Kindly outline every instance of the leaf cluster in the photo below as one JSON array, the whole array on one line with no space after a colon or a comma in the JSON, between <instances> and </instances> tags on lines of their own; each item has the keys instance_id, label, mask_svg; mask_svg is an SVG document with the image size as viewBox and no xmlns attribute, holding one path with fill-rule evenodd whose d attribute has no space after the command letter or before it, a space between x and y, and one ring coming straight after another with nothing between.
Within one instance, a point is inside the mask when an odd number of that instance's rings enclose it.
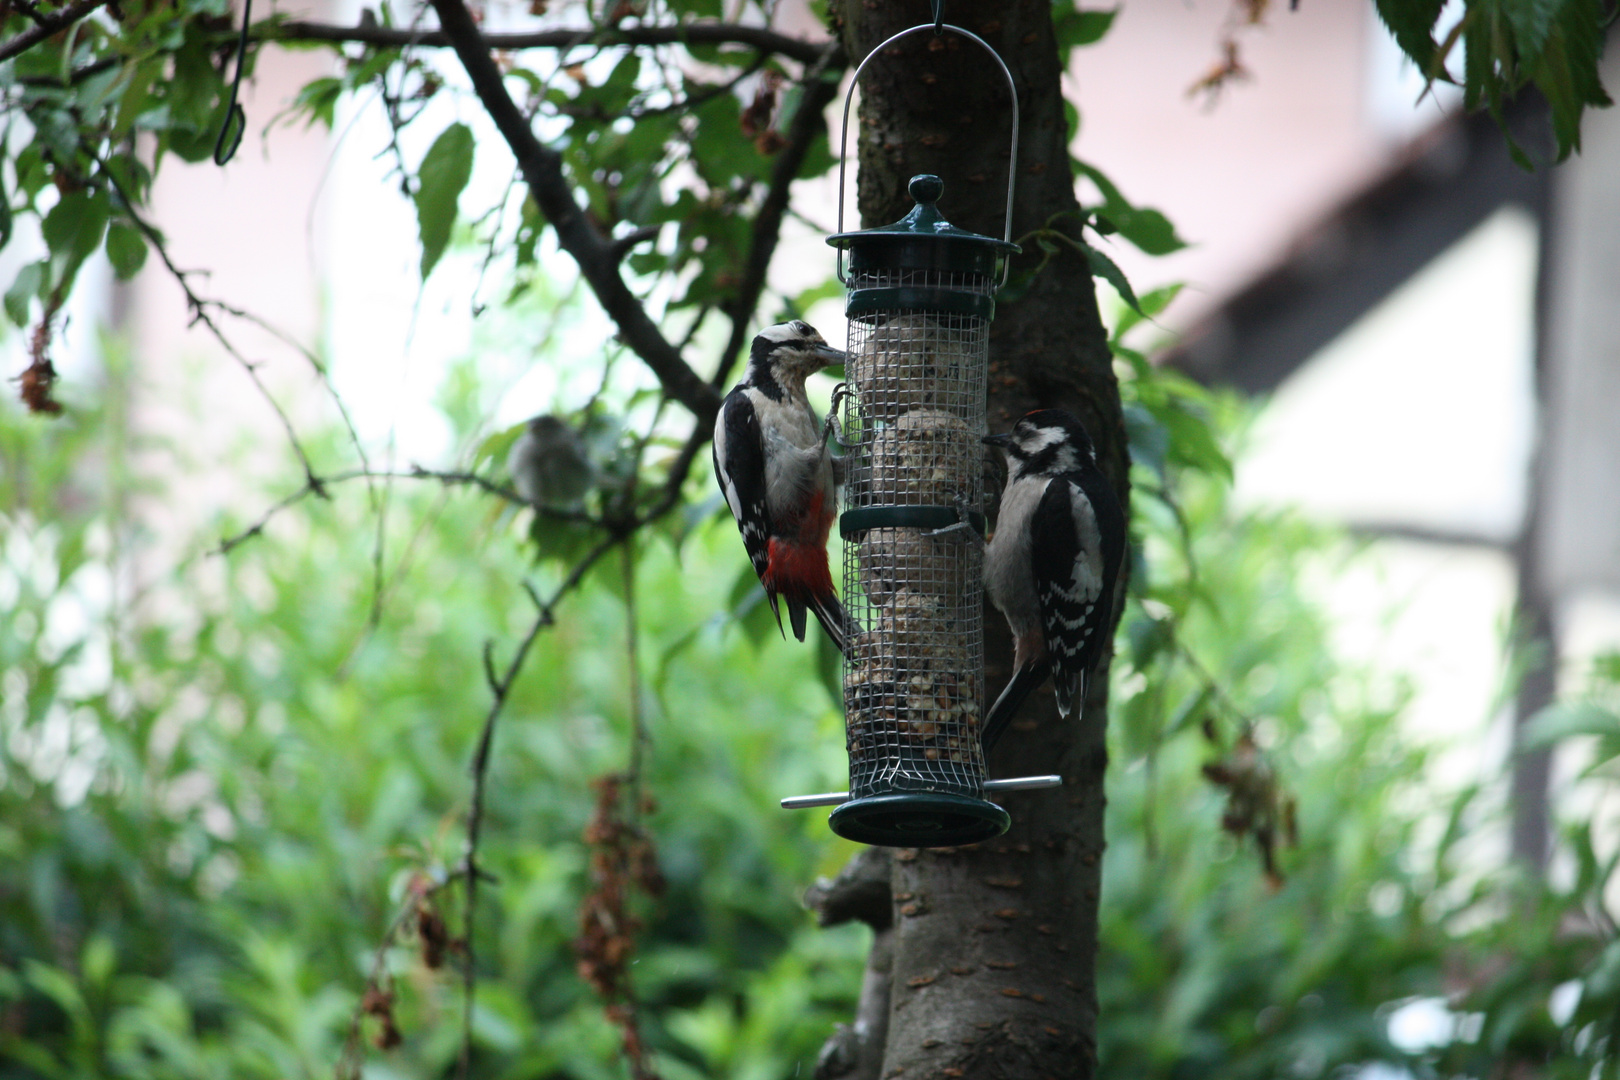
<instances>
[{"instance_id":1,"label":"leaf cluster","mask_svg":"<svg viewBox=\"0 0 1620 1080\"><path fill-rule=\"evenodd\" d=\"M227 85L220 70L232 46L227 5L215 0L181 0L175 3L138 2L119 6L115 15L93 16L23 53L0 70L0 90L9 119L6 137L0 141L0 248L11 240L18 217L36 217L48 254L23 266L5 292L6 315L19 327L32 321L36 309L52 314L62 306L85 259L103 249L120 279L131 277L144 265L149 243L162 237L138 216L149 194L153 175L167 153L193 163L208 158L224 116ZM14 5L2 23L7 38L27 28L31 21Z\"/></svg>"},{"instance_id":2,"label":"leaf cluster","mask_svg":"<svg viewBox=\"0 0 1620 1080\"><path fill-rule=\"evenodd\" d=\"M1438 42L1437 25L1446 6L1442 0L1375 0L1376 10L1403 51L1429 80L1456 83L1463 88L1466 108L1487 107L1500 124L1505 103L1533 85L1549 103L1558 161L1580 149L1580 121L1586 107L1606 107L1612 103L1599 78L1599 66L1605 34L1612 17L1601 0L1467 0L1461 17ZM1528 169L1532 159L1507 135L1515 159ZM1448 61L1459 46L1463 53L1460 79Z\"/></svg>"}]
</instances>

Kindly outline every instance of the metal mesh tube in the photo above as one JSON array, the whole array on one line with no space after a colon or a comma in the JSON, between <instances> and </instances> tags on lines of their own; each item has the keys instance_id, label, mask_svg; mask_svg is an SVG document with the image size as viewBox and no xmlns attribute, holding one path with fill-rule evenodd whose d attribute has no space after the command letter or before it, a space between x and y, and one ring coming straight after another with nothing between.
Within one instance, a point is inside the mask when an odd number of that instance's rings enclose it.
<instances>
[{"instance_id":1,"label":"metal mesh tube","mask_svg":"<svg viewBox=\"0 0 1620 1080\"><path fill-rule=\"evenodd\" d=\"M964 528L932 536L925 528L879 527L845 538L845 603L855 630L843 666L851 797L924 790L980 797L985 777L978 729L983 710L982 545ZM945 507L962 516L982 508L988 321L977 316L898 310L863 313L850 320L843 423L847 466L844 493L846 511L882 507ZM863 275L849 283L853 289L917 286L991 295L987 277L908 271Z\"/></svg>"}]
</instances>

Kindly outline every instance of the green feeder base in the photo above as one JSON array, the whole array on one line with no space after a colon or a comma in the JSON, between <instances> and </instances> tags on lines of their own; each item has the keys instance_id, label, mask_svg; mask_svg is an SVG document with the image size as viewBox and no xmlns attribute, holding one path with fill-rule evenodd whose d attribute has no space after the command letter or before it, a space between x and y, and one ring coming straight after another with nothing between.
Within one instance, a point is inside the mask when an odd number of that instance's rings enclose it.
<instances>
[{"instance_id":1,"label":"green feeder base","mask_svg":"<svg viewBox=\"0 0 1620 1080\"><path fill-rule=\"evenodd\" d=\"M902 792L870 796L841 803L830 816L829 825L835 833L845 838L869 845L903 847L952 847L980 842L1001 835L1010 826L1010 816L1002 807L982 799L937 792Z\"/></svg>"}]
</instances>

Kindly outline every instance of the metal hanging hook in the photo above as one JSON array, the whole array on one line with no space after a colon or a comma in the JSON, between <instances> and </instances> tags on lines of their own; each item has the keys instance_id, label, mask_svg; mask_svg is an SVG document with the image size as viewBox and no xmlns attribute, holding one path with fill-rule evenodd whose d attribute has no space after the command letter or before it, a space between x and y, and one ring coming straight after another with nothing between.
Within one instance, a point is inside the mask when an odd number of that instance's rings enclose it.
<instances>
[{"instance_id":1,"label":"metal hanging hook","mask_svg":"<svg viewBox=\"0 0 1620 1080\"><path fill-rule=\"evenodd\" d=\"M230 161L235 154L245 133L246 123L245 112L238 102L250 32L252 0L244 0L242 27L236 51L234 76L230 88L226 110L213 150L213 160L216 165L222 167Z\"/></svg>"},{"instance_id":2,"label":"metal hanging hook","mask_svg":"<svg viewBox=\"0 0 1620 1080\"><path fill-rule=\"evenodd\" d=\"M982 38L968 30L942 21L943 0L932 0L936 22L932 24L920 24L898 32L875 47L863 58L855 70L845 97L840 137L837 233L844 233L844 207L847 160L847 139L849 115L854 90L865 67L891 45L911 35L932 29L936 34L947 30L967 38L976 43L994 59L1004 75L1011 99L1012 119L1003 241L1010 244L1020 126L1020 112L1016 86L1007 65L994 48ZM847 284L844 272L843 251L840 247L837 258L837 275L840 282ZM1002 276L998 286L1005 285L1011 262L1004 260Z\"/></svg>"}]
</instances>

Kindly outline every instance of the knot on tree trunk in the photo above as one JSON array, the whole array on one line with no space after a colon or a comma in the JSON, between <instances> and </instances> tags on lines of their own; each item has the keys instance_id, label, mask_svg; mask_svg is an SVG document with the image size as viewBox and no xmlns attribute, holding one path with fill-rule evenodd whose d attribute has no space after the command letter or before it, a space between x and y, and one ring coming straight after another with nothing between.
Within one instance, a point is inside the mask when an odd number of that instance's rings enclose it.
<instances>
[{"instance_id":1,"label":"knot on tree trunk","mask_svg":"<svg viewBox=\"0 0 1620 1080\"><path fill-rule=\"evenodd\" d=\"M819 879L807 889L803 899L804 906L816 914L819 926L828 927L859 920L879 932L888 929L893 921L892 891L890 883L892 863L889 850L880 848L867 848L855 855L834 879Z\"/></svg>"}]
</instances>

